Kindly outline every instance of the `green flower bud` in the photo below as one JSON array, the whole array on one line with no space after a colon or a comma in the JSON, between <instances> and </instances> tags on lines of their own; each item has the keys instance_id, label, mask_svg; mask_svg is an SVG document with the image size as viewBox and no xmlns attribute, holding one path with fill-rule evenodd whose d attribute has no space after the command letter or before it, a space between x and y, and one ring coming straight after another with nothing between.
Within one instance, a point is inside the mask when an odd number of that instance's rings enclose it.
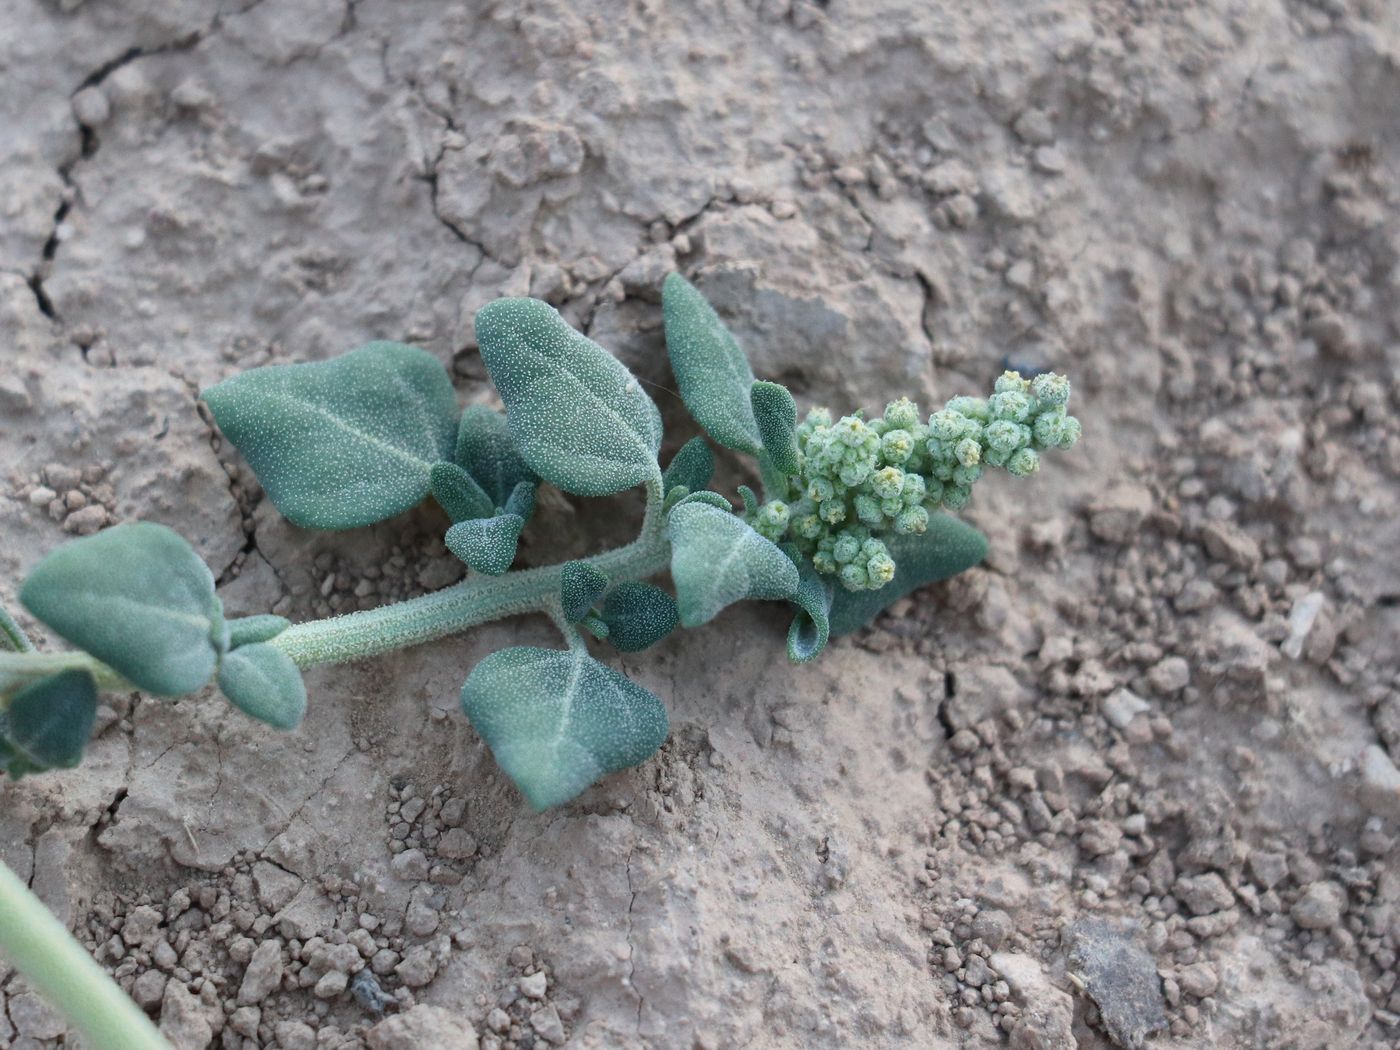
<instances>
[{"instance_id":1,"label":"green flower bud","mask_svg":"<svg viewBox=\"0 0 1400 1050\"><path fill-rule=\"evenodd\" d=\"M772 501L760 507L755 519L754 529L769 540L776 541L786 533L790 520L790 509L783 501Z\"/></svg>"},{"instance_id":2,"label":"green flower bud","mask_svg":"<svg viewBox=\"0 0 1400 1050\"><path fill-rule=\"evenodd\" d=\"M848 533L843 533L837 537L832 550L832 554L836 562L843 565L852 562L861 552L861 541Z\"/></svg>"},{"instance_id":3,"label":"green flower bud","mask_svg":"<svg viewBox=\"0 0 1400 1050\"><path fill-rule=\"evenodd\" d=\"M1007 420L998 420L988 425L983 434L989 450L1008 455L1024 444L1021 425Z\"/></svg>"},{"instance_id":4,"label":"green flower bud","mask_svg":"<svg viewBox=\"0 0 1400 1050\"><path fill-rule=\"evenodd\" d=\"M1007 470L1016 477L1026 477L1036 472L1039 468L1039 456L1035 451L1029 448L1021 448L1012 455L1006 465Z\"/></svg>"},{"instance_id":5,"label":"green flower bud","mask_svg":"<svg viewBox=\"0 0 1400 1050\"><path fill-rule=\"evenodd\" d=\"M987 401L983 399L969 396L961 395L953 398L948 401L945 408L962 415L967 418L985 422L990 419Z\"/></svg>"},{"instance_id":6,"label":"green flower bud","mask_svg":"<svg viewBox=\"0 0 1400 1050\"><path fill-rule=\"evenodd\" d=\"M894 466L888 466L875 472L870 478L870 488L874 495L881 499L896 497L901 493L904 477L904 471Z\"/></svg>"},{"instance_id":7,"label":"green flower bud","mask_svg":"<svg viewBox=\"0 0 1400 1050\"><path fill-rule=\"evenodd\" d=\"M1001 393L1009 391L1013 391L1025 394L1030 392L1031 383L1021 376L1019 372L1012 370L1007 370L995 381L994 388L995 393Z\"/></svg>"},{"instance_id":8,"label":"green flower bud","mask_svg":"<svg viewBox=\"0 0 1400 1050\"><path fill-rule=\"evenodd\" d=\"M808 486L807 493L807 498L818 504L831 500L835 494L832 482L826 478L818 477L812 479Z\"/></svg>"},{"instance_id":9,"label":"green flower bud","mask_svg":"<svg viewBox=\"0 0 1400 1050\"><path fill-rule=\"evenodd\" d=\"M838 476L842 483L853 488L862 484L870 475L873 469L872 464L863 460L858 460L853 462L848 462L841 467Z\"/></svg>"},{"instance_id":10,"label":"green flower bud","mask_svg":"<svg viewBox=\"0 0 1400 1050\"><path fill-rule=\"evenodd\" d=\"M812 562L815 569L821 573L831 574L837 572L838 566L832 555L829 551L818 550L812 556Z\"/></svg>"},{"instance_id":11,"label":"green flower bud","mask_svg":"<svg viewBox=\"0 0 1400 1050\"><path fill-rule=\"evenodd\" d=\"M954 484L946 486L942 495L942 504L952 510L958 510L965 507L970 498L970 487Z\"/></svg>"},{"instance_id":12,"label":"green flower bud","mask_svg":"<svg viewBox=\"0 0 1400 1050\"><path fill-rule=\"evenodd\" d=\"M881 453L886 463L898 465L905 463L913 452L915 447L914 440L910 432L903 429L894 429L886 432L882 438L881 445Z\"/></svg>"},{"instance_id":13,"label":"green flower bud","mask_svg":"<svg viewBox=\"0 0 1400 1050\"><path fill-rule=\"evenodd\" d=\"M930 520L928 512L920 505L903 510L897 517L895 521L895 529L898 533L906 535L913 534L921 534L926 531Z\"/></svg>"},{"instance_id":14,"label":"green flower bud","mask_svg":"<svg viewBox=\"0 0 1400 1050\"><path fill-rule=\"evenodd\" d=\"M945 486L944 481L936 478L931 478L926 483L926 491L925 502L935 507L942 502L945 490Z\"/></svg>"},{"instance_id":15,"label":"green flower bud","mask_svg":"<svg viewBox=\"0 0 1400 1050\"><path fill-rule=\"evenodd\" d=\"M878 437L883 438L884 435L890 428L889 424L882 418L876 418L867 424L869 431Z\"/></svg>"},{"instance_id":16,"label":"green flower bud","mask_svg":"<svg viewBox=\"0 0 1400 1050\"><path fill-rule=\"evenodd\" d=\"M982 462L986 465L996 467L1005 467L1012 453L1000 451L995 449L989 449L984 453Z\"/></svg>"},{"instance_id":17,"label":"green flower bud","mask_svg":"<svg viewBox=\"0 0 1400 1050\"><path fill-rule=\"evenodd\" d=\"M993 395L987 403L993 418L1000 420L1008 420L1018 423L1023 422L1030 417L1031 401L1027 394L1012 390L1008 390Z\"/></svg>"},{"instance_id":18,"label":"green flower bud","mask_svg":"<svg viewBox=\"0 0 1400 1050\"><path fill-rule=\"evenodd\" d=\"M824 530L822 519L815 513L809 513L793 519L790 528L795 535L804 540L815 540Z\"/></svg>"},{"instance_id":19,"label":"green flower bud","mask_svg":"<svg viewBox=\"0 0 1400 1050\"><path fill-rule=\"evenodd\" d=\"M858 494L854 500L855 514L859 521L871 527L877 527L883 522L883 515L879 502L868 494Z\"/></svg>"},{"instance_id":20,"label":"green flower bud","mask_svg":"<svg viewBox=\"0 0 1400 1050\"><path fill-rule=\"evenodd\" d=\"M887 518L894 518L906 507L905 502L901 496L896 496L887 499L881 500L879 504L882 515Z\"/></svg>"},{"instance_id":21,"label":"green flower bud","mask_svg":"<svg viewBox=\"0 0 1400 1050\"><path fill-rule=\"evenodd\" d=\"M1031 382L1031 390L1035 397L1044 405L1062 406L1066 404L1071 394L1071 385L1066 376L1052 373L1045 373L1035 377Z\"/></svg>"},{"instance_id":22,"label":"green flower bud","mask_svg":"<svg viewBox=\"0 0 1400 1050\"><path fill-rule=\"evenodd\" d=\"M842 566L839 572L839 578L844 587L850 590L863 590L869 587L869 576L866 568L858 564L853 563Z\"/></svg>"},{"instance_id":23,"label":"green flower bud","mask_svg":"<svg viewBox=\"0 0 1400 1050\"><path fill-rule=\"evenodd\" d=\"M871 558L865 566L869 581L869 587L873 589L883 586L888 583L894 578L896 567L892 558L886 553Z\"/></svg>"},{"instance_id":24,"label":"green flower bud","mask_svg":"<svg viewBox=\"0 0 1400 1050\"><path fill-rule=\"evenodd\" d=\"M1073 416L1066 416L1063 423L1063 427L1058 446L1062 449L1069 449L1079 440L1082 430L1079 420Z\"/></svg>"},{"instance_id":25,"label":"green flower bud","mask_svg":"<svg viewBox=\"0 0 1400 1050\"><path fill-rule=\"evenodd\" d=\"M970 466L960 466L953 472L953 480L955 484L970 488L982 477L984 469L980 464Z\"/></svg>"},{"instance_id":26,"label":"green flower bud","mask_svg":"<svg viewBox=\"0 0 1400 1050\"><path fill-rule=\"evenodd\" d=\"M883 418L891 427L900 429L909 430L918 425L920 421L918 405L906 397L902 397L897 400L889 402L885 409Z\"/></svg>"},{"instance_id":27,"label":"green flower bud","mask_svg":"<svg viewBox=\"0 0 1400 1050\"><path fill-rule=\"evenodd\" d=\"M821 503L818 513L822 520L831 525L838 525L846 520L847 512L843 502L832 499Z\"/></svg>"},{"instance_id":28,"label":"green flower bud","mask_svg":"<svg viewBox=\"0 0 1400 1050\"><path fill-rule=\"evenodd\" d=\"M950 409L945 409L935 413L930 417L929 426L931 436L939 441L951 443L958 441L964 434L969 420L968 417Z\"/></svg>"},{"instance_id":29,"label":"green flower bud","mask_svg":"<svg viewBox=\"0 0 1400 1050\"><path fill-rule=\"evenodd\" d=\"M914 473L905 473L900 493L901 501L907 506L914 506L922 503L927 496L927 485L923 477Z\"/></svg>"},{"instance_id":30,"label":"green flower bud","mask_svg":"<svg viewBox=\"0 0 1400 1050\"><path fill-rule=\"evenodd\" d=\"M977 465L981 458L981 447L978 442L970 438L964 438L955 447L954 452L958 462L964 467L972 467Z\"/></svg>"},{"instance_id":31,"label":"green flower bud","mask_svg":"<svg viewBox=\"0 0 1400 1050\"><path fill-rule=\"evenodd\" d=\"M834 425L832 429L835 436L841 443L851 448L863 446L870 435L869 429L863 421L854 416L845 416Z\"/></svg>"},{"instance_id":32,"label":"green flower bud","mask_svg":"<svg viewBox=\"0 0 1400 1050\"><path fill-rule=\"evenodd\" d=\"M1057 447L1064 433L1066 416L1062 408L1052 408L1037 416L1032 426L1033 439L1036 446L1043 448Z\"/></svg>"}]
</instances>

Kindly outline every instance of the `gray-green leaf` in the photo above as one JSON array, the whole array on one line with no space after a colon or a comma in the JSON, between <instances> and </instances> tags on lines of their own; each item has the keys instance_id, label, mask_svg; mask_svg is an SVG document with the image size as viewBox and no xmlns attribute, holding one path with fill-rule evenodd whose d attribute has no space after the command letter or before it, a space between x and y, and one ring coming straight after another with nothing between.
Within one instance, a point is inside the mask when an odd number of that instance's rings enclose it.
<instances>
[{"instance_id":1,"label":"gray-green leaf","mask_svg":"<svg viewBox=\"0 0 1400 1050\"><path fill-rule=\"evenodd\" d=\"M608 576L589 563L580 561L572 561L562 565L560 578L561 588L561 605L565 619L571 622L578 622L589 612L607 588Z\"/></svg>"},{"instance_id":2,"label":"gray-green leaf","mask_svg":"<svg viewBox=\"0 0 1400 1050\"><path fill-rule=\"evenodd\" d=\"M504 513L487 519L475 519L456 524L446 533L445 542L450 551L474 570L489 575L501 575L509 569L516 556L518 538L524 524L523 518L514 514Z\"/></svg>"},{"instance_id":3,"label":"gray-green leaf","mask_svg":"<svg viewBox=\"0 0 1400 1050\"><path fill-rule=\"evenodd\" d=\"M739 518L703 502L682 502L669 513L667 527L672 546L671 574L676 585L681 624L690 628L707 622L730 603L745 599L787 599L795 596L800 582L797 568L780 549Z\"/></svg>"},{"instance_id":4,"label":"gray-green leaf","mask_svg":"<svg viewBox=\"0 0 1400 1050\"><path fill-rule=\"evenodd\" d=\"M852 632L874 619L879 612L910 592L926 584L949 578L979 563L986 554L987 540L978 530L947 514L938 513L931 515L927 531L921 535L886 537L886 544L896 565L896 572L893 580L877 590L851 591L843 587L836 588L830 615L830 634L836 637Z\"/></svg>"},{"instance_id":5,"label":"gray-green leaf","mask_svg":"<svg viewBox=\"0 0 1400 1050\"><path fill-rule=\"evenodd\" d=\"M522 482L536 482L539 478L527 466L509 432L506 416L484 405L472 405L465 409L459 424L455 461L475 479L496 508L504 507L513 490Z\"/></svg>"},{"instance_id":6,"label":"gray-green leaf","mask_svg":"<svg viewBox=\"0 0 1400 1050\"><path fill-rule=\"evenodd\" d=\"M494 300L476 314L476 333L484 362L505 403L510 434L527 465L542 478L573 494L598 497L638 485L659 473L656 458L662 431L659 412L634 376L603 348L569 326L555 309L538 299L517 298Z\"/></svg>"},{"instance_id":7,"label":"gray-green leaf","mask_svg":"<svg viewBox=\"0 0 1400 1050\"><path fill-rule=\"evenodd\" d=\"M709 484L714 470L713 454L704 439L698 436L685 443L668 464L663 475L663 488L668 494L675 486L682 486L692 492L701 491Z\"/></svg>"},{"instance_id":8,"label":"gray-green leaf","mask_svg":"<svg viewBox=\"0 0 1400 1050\"><path fill-rule=\"evenodd\" d=\"M462 689L462 708L503 769L537 811L569 801L603 775L636 765L653 755L670 731L665 708L659 698L578 649L564 651L520 646L493 653L475 666Z\"/></svg>"},{"instance_id":9,"label":"gray-green leaf","mask_svg":"<svg viewBox=\"0 0 1400 1050\"><path fill-rule=\"evenodd\" d=\"M750 400L757 426L762 438L763 448L773 466L785 476L799 472L798 452L795 436L797 407L792 394L780 384L757 380L751 387Z\"/></svg>"},{"instance_id":10,"label":"gray-green leaf","mask_svg":"<svg viewBox=\"0 0 1400 1050\"><path fill-rule=\"evenodd\" d=\"M679 615L676 601L669 593L654 585L638 581L629 581L618 585L608 593L601 610L601 618L608 628L608 639L619 651L630 652L643 650L670 634L679 623Z\"/></svg>"},{"instance_id":11,"label":"gray-green leaf","mask_svg":"<svg viewBox=\"0 0 1400 1050\"><path fill-rule=\"evenodd\" d=\"M239 647L268 641L280 634L291 626L291 622L284 617L272 614L261 614L229 621L229 648L233 649Z\"/></svg>"},{"instance_id":12,"label":"gray-green leaf","mask_svg":"<svg viewBox=\"0 0 1400 1050\"><path fill-rule=\"evenodd\" d=\"M233 704L251 717L279 729L291 730L301 723L307 704L307 695L301 673L292 659L280 649L265 643L256 643L238 648L224 657L218 675L219 688Z\"/></svg>"},{"instance_id":13,"label":"gray-green leaf","mask_svg":"<svg viewBox=\"0 0 1400 1050\"><path fill-rule=\"evenodd\" d=\"M427 496L432 464L452 458L457 431L456 397L447 373L435 357L422 350L397 343L375 342L329 361L258 368L239 374L202 393L224 435L242 452L277 509L294 524L308 528L345 529L379 522L407 509Z\"/></svg>"},{"instance_id":14,"label":"gray-green leaf","mask_svg":"<svg viewBox=\"0 0 1400 1050\"><path fill-rule=\"evenodd\" d=\"M804 663L815 659L824 649L830 637L829 617L834 598L833 577L816 572L809 561L803 559L799 566L801 584L791 600L799 609L790 626L787 645L789 659L795 663Z\"/></svg>"},{"instance_id":15,"label":"gray-green leaf","mask_svg":"<svg viewBox=\"0 0 1400 1050\"><path fill-rule=\"evenodd\" d=\"M663 283L663 307L665 338L673 372L689 412L720 445L739 451L757 455L762 442L749 399L755 376L741 347L702 294L679 274L673 273Z\"/></svg>"},{"instance_id":16,"label":"gray-green leaf","mask_svg":"<svg viewBox=\"0 0 1400 1050\"><path fill-rule=\"evenodd\" d=\"M430 488L435 499L454 522L490 517L495 513L496 504L466 469L455 463L445 461L434 464L430 473Z\"/></svg>"},{"instance_id":17,"label":"gray-green leaf","mask_svg":"<svg viewBox=\"0 0 1400 1050\"><path fill-rule=\"evenodd\" d=\"M34 646L25 633L4 606L0 603L0 650L7 650L22 652L29 652L34 650Z\"/></svg>"},{"instance_id":18,"label":"gray-green leaf","mask_svg":"<svg viewBox=\"0 0 1400 1050\"><path fill-rule=\"evenodd\" d=\"M4 764L15 774L53 768L71 768L78 765L95 723L97 696L94 680L85 670L66 670L33 683L14 695L7 711L0 715L0 738L11 753Z\"/></svg>"},{"instance_id":19,"label":"gray-green leaf","mask_svg":"<svg viewBox=\"0 0 1400 1050\"><path fill-rule=\"evenodd\" d=\"M211 572L185 540L165 526L140 522L123 524L61 546L36 566L20 591L20 600L30 612L68 641L101 660L139 688L156 695L172 697L190 693L204 685L213 674L218 656L227 647L228 633Z\"/></svg>"}]
</instances>

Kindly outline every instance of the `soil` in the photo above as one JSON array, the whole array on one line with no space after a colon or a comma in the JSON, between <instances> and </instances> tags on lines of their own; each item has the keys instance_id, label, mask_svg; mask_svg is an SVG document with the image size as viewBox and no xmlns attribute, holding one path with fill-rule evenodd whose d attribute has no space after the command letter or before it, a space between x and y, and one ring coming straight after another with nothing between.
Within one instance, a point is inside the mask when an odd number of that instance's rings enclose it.
<instances>
[{"instance_id":1,"label":"soil","mask_svg":"<svg viewBox=\"0 0 1400 1050\"><path fill-rule=\"evenodd\" d=\"M1383 0L1061 0L944 4L918 0L503 0L495 2L0 0L0 597L11 609L22 574L67 537L138 517L173 525L210 561L230 612L320 617L436 589L461 575L427 508L361 533L307 533L282 522L196 400L201 386L266 362L320 360L377 337L421 344L452 369L464 403L492 397L471 333L475 309L503 293L543 296L652 384L674 449L695 431L674 394L660 336L659 281L677 267L709 294L764 374L838 410L985 391L1006 360L1069 372L1085 439L1027 482L989 478L963 514L992 539L985 565L914 595L807 667L783 661L784 611L752 603L644 653L607 659L668 701L674 733L658 757L545 815L530 814L456 707L468 668L503 644L557 644L545 621L513 621L371 662L310 672L311 712L295 735L259 728L210 692L182 702L111 695L83 768L0 785L0 851L183 1049L488 1048L1188 1047L1373 1048L1400 1046L1400 516L1400 6ZM522 543L524 562L550 562L626 538L638 500L583 501L550 493ZM0 1044L22 1050L77 1045L14 976L0 970Z\"/></svg>"}]
</instances>

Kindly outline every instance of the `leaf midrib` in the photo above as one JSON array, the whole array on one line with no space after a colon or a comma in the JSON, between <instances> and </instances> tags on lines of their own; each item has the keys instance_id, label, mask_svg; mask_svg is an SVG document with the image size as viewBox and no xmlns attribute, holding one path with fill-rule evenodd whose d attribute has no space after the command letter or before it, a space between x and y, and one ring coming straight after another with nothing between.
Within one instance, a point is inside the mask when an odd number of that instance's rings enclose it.
<instances>
[{"instance_id":1,"label":"leaf midrib","mask_svg":"<svg viewBox=\"0 0 1400 1050\"><path fill-rule=\"evenodd\" d=\"M324 418L345 431L362 439L365 443L376 446L396 457L425 470L431 468L431 463L349 423L344 419L312 401L307 400L302 396L292 392L282 390L273 392L270 399L284 401Z\"/></svg>"}]
</instances>

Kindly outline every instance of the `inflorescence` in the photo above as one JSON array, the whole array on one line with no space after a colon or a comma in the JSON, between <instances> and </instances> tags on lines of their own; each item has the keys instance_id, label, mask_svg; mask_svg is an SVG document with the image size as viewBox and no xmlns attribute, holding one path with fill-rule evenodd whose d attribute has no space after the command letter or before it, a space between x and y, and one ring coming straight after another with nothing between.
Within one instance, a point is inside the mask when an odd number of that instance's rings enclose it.
<instances>
[{"instance_id":1,"label":"inflorescence","mask_svg":"<svg viewBox=\"0 0 1400 1050\"><path fill-rule=\"evenodd\" d=\"M794 544L821 573L834 574L848 590L876 590L892 580L897 567L882 536L923 534L932 511L962 509L987 466L999 467L1020 478L1037 472L1040 454L1047 449L1073 447L1082 432L1079 421L1065 410L1071 391L1067 377L1047 372L1030 379L1008 370L996 381L991 397L957 396L922 423L918 406L905 397L889 403L881 417L867 422L859 411L833 422L829 410L814 408L796 430L800 473L789 478L789 490L800 495L795 502L773 499L758 507L750 522L758 532L774 542Z\"/></svg>"}]
</instances>

